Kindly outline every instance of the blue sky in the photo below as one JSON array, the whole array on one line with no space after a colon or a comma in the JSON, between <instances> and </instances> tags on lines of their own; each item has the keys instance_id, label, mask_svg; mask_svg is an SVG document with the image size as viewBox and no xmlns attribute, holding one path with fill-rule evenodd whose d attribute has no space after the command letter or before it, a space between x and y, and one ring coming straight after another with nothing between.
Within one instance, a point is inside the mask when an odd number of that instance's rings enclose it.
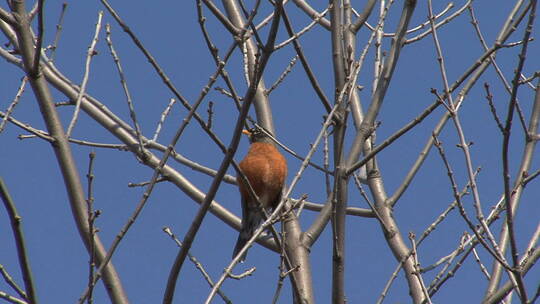
<instances>
[{"instance_id":1,"label":"blue sky","mask_svg":"<svg viewBox=\"0 0 540 304\"><path fill-rule=\"evenodd\" d=\"M11 124L0 135L0 173L10 190L22 218L39 300L43 303L73 303L81 294L87 283L88 257L75 226L54 154L48 143L38 139L18 140L17 135L26 133ZM171 183L159 183L142 213L121 244L113 259L132 303L156 303L161 301L168 274L178 248L161 230L166 226L182 238L199 207ZM200 33L194 1L114 2L114 7L160 64L175 85L190 102L194 101L216 68ZM95 170L95 205L102 213L97 222L103 242L108 246L129 217L143 193L144 188L128 188L127 183L148 181L154 171L142 165L128 152L72 145L84 186L89 152L96 151ZM443 90L432 37L404 47L378 121L382 123L377 132L377 142L381 142L415 117L434 101L430 88ZM474 167L483 167L477 182L486 214L502 194L501 138L486 101L483 83L489 82L499 115L504 118L509 97L491 66L469 94L460 113L467 139L475 143L471 148ZM348 303L375 303L396 264L375 219L348 217L346 291ZM325 112L298 62L286 80L270 96L277 137L300 155L305 155L318 134ZM172 96L140 52L109 14L105 13L103 21L112 25L112 38L123 65L143 133L151 138L161 114ZM454 199L440 156L432 149L423 168L394 209L396 219L405 238L410 231L419 236ZM81 83L87 48L92 38L98 11L105 9L98 1L69 1L56 57L56 66L75 83ZM277 284L279 259L277 255L257 245L251 249L247 262L234 269L236 273L255 265L255 275L239 281L227 280L222 290L235 303L270 302ZM441 106L421 124L379 155L378 160L387 191L392 194L400 184L444 112ZM469 14L465 12L439 31L450 83L455 81L483 52L471 26ZM216 281L228 263L238 233L212 215L207 215L191 251ZM122 90L102 30L91 68L87 91L127 122L131 122ZM433 299L438 303L480 302L487 284L473 259L469 258L458 272ZM333 96L334 87L329 31L316 27L299 40L326 96ZM454 250L467 226L455 209L421 247L420 264L426 267ZM331 231L329 225L311 251L315 295L319 303L329 302L331 291ZM193 122L175 148L179 153L205 166L217 168L224 156ZM540 188L536 179L525 190L516 219L519 246L521 254L538 224ZM488 44L492 44L513 3L500 1L475 1L475 12ZM214 130L225 143L229 143L237 112L231 100L212 89L200 111L203 118L209 101L214 102ZM185 262L177 288L175 303L202 303L210 290L193 265ZM0 207L0 262L22 286L22 280L17 265L16 252L6 213ZM452 165L460 189L468 182L455 128L449 123L440 136ZM15 94L23 74L21 70L3 60L0 64L0 110L5 111ZM323 203L326 197L324 178L315 169L309 169L293 192L293 198L307 193L309 201ZM107 143L120 142L83 113L74 130L74 138ZM28 86L13 116L39 129L45 128L33 94ZM264 77L268 87L277 79L294 55L294 49L289 45L271 58ZM45 46L52 42L62 2L50 0L45 3ZM239 195L235 186L223 183L215 199L235 214L240 215ZM222 54L233 40L206 9L208 31ZM166 145L188 111L175 104L158 140ZM360 93L364 107L368 107L373 75L373 51L372 47L358 81L365 89ZM512 78L520 48L503 48L497 55L497 60L508 79ZM513 180L523 151L523 134L516 119L510 152ZM226 67L241 96L247 88L241 70L241 57L237 50ZM410 303L406 282L400 273L385 303ZM523 73L528 76L539 70L537 22ZM204 192L208 189L213 179L179 164L172 165ZM534 95L532 88L522 86L518 96L528 122ZM292 2L286 6L297 30L311 22ZM410 24L417 25L427 20L428 10L425 1L420 1ZM390 11L385 31L393 32L401 11L401 0ZM352 184L349 194L349 206L369 208ZM531 294L540 278L540 272L536 266L526 277ZM311 211L303 211L301 219L302 228L307 229L317 214ZM108 299L101 283L95 291L95 303L107 303ZM301 162L287 154L291 181ZM66 128L74 108L58 107ZM363 28L358 35L358 50L362 49L370 32ZM290 286L287 280L279 303L290 303ZM235 158L240 161L249 145L244 137ZM492 261L484 249L478 251L489 270ZM522 25L507 42L522 40ZM311 5L320 11L325 8L326 2L312 1ZM538 171L540 160L537 152L530 171ZM447 2L434 1L435 11L440 12ZM55 102L66 101L66 97L53 90ZM318 149L313 161L322 164L322 149ZM271 10L265 2L259 13L265 17ZM473 215L471 195L463 200ZM1 279L0 290L14 294ZM493 232L499 234L502 220L493 225ZM346 145L348 150L354 134L349 131ZM287 36L282 27L277 40L282 41ZM429 283L436 274L430 271L424 278ZM382 49L388 51L391 43L386 39ZM452 13L466 2L458 0ZM226 87L220 79L216 86Z\"/></svg>"}]
</instances>

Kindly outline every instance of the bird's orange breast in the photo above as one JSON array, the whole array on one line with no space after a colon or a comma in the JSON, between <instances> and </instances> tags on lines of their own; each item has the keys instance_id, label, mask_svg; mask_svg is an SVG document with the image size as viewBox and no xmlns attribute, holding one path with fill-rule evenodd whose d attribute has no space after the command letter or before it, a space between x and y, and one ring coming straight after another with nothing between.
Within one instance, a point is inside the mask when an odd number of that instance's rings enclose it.
<instances>
[{"instance_id":1,"label":"bird's orange breast","mask_svg":"<svg viewBox=\"0 0 540 304\"><path fill-rule=\"evenodd\" d=\"M240 162L239 167L248 179L250 184L259 198L265 208L273 207L277 204L284 184L287 173L287 164L284 157L273 144L260 142L254 142L251 146L245 158ZM241 178L238 178L241 195L246 198L250 196L249 188L243 183Z\"/></svg>"}]
</instances>

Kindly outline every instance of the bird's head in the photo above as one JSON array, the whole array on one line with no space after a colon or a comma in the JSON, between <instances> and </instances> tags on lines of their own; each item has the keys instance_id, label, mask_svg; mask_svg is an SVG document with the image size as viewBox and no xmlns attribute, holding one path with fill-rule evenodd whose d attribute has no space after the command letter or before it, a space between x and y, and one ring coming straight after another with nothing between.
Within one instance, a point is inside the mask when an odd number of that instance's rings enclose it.
<instances>
[{"instance_id":1,"label":"bird's head","mask_svg":"<svg viewBox=\"0 0 540 304\"><path fill-rule=\"evenodd\" d=\"M250 143L259 142L271 142L271 140L262 129L258 128L252 128L247 130L243 129L242 133L248 136Z\"/></svg>"}]
</instances>

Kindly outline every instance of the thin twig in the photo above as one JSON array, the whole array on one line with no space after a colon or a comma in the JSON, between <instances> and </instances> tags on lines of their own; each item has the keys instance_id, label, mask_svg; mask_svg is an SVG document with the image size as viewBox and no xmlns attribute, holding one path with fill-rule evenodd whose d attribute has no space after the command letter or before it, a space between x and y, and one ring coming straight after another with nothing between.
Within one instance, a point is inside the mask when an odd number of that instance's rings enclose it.
<instances>
[{"instance_id":1,"label":"thin twig","mask_svg":"<svg viewBox=\"0 0 540 304\"><path fill-rule=\"evenodd\" d=\"M301 156L294 151L289 148L278 140L271 134L261 126L255 123L255 127L259 129L265 133L270 139L283 149L294 157L304 162L305 158ZM309 160L309 165L316 169L321 171L327 174L333 174L333 172L318 165L310 161Z\"/></svg>"},{"instance_id":2,"label":"thin twig","mask_svg":"<svg viewBox=\"0 0 540 304\"><path fill-rule=\"evenodd\" d=\"M431 299L423 281L421 277L420 266L420 262L419 264L418 257L416 247L415 234L411 232L409 234L409 241L410 239L412 245L411 252L411 256L413 257L414 263L415 274L418 278L419 284L420 284L425 298L424 302L427 301L427 303L432 304Z\"/></svg>"},{"instance_id":3,"label":"thin twig","mask_svg":"<svg viewBox=\"0 0 540 304\"><path fill-rule=\"evenodd\" d=\"M472 251L472 246L454 266L453 268L448 271L447 270L451 265L454 260L459 254L463 252L466 245L468 241L472 239L466 231L460 240L459 247L449 255L440 260L437 265L441 263L445 263L445 265L441 270L435 277L431 283L428 288L430 296L432 296L436 293L445 282L454 276L463 264L463 262L467 259L469 255ZM442 277L444 273L446 273L446 277Z\"/></svg>"},{"instance_id":4,"label":"thin twig","mask_svg":"<svg viewBox=\"0 0 540 304\"><path fill-rule=\"evenodd\" d=\"M60 37L63 27L63 22L65 14L68 4L67 2L63 2L61 11L56 27L56 31L54 40L52 45L51 45L47 48L51 50L49 56L49 62L53 62L56 54L56 50L57 50Z\"/></svg>"},{"instance_id":5,"label":"thin twig","mask_svg":"<svg viewBox=\"0 0 540 304\"><path fill-rule=\"evenodd\" d=\"M538 170L525 178L524 178L522 182L523 186L525 186L531 181L540 175L540 169Z\"/></svg>"},{"instance_id":6,"label":"thin twig","mask_svg":"<svg viewBox=\"0 0 540 304\"><path fill-rule=\"evenodd\" d=\"M93 172L94 168L95 152L92 151L89 155L89 161L87 177L87 197L86 201L87 205L87 209L88 227L90 243L89 256L90 256L89 261L88 288L89 289L88 304L93 304L93 290L95 286L93 279L95 269L96 265L95 260L95 237L96 229L94 224L96 218L99 213L94 211L93 183L95 177Z\"/></svg>"},{"instance_id":7,"label":"thin twig","mask_svg":"<svg viewBox=\"0 0 540 304\"><path fill-rule=\"evenodd\" d=\"M209 101L207 110L208 116L207 123L207 127L210 129L212 129L213 124L214 110L214 103L213 101Z\"/></svg>"},{"instance_id":8,"label":"thin twig","mask_svg":"<svg viewBox=\"0 0 540 304\"><path fill-rule=\"evenodd\" d=\"M76 102L75 110L74 111L73 116L69 125L66 132L66 137L68 138L70 137L78 117L83 96L85 95L86 88L89 76L90 68L90 63L92 58L96 53L95 48L99 37L99 33L101 28L101 23L103 15L103 11L98 11L98 18L96 23L95 32L91 43L88 49L85 66L85 70L79 93Z\"/></svg>"},{"instance_id":9,"label":"thin twig","mask_svg":"<svg viewBox=\"0 0 540 304\"><path fill-rule=\"evenodd\" d=\"M124 93L125 94L131 119L134 125L137 139L139 144L140 153L144 156L145 150L141 132L139 124L137 120L136 114L130 92L128 88L127 83L120 61L120 59L113 45L111 37L111 29L110 24L106 24L106 41L110 51L112 57L115 64L116 65Z\"/></svg>"},{"instance_id":10,"label":"thin twig","mask_svg":"<svg viewBox=\"0 0 540 304\"><path fill-rule=\"evenodd\" d=\"M272 304L276 304L278 301L281 294L281 292L283 285L284 280L287 276L283 274L286 273L285 256L285 246L281 246L280 251L281 249L280 256L279 272L276 289L272 300ZM281 228L281 239L285 239L284 234L286 233L284 225L282 225Z\"/></svg>"},{"instance_id":11,"label":"thin twig","mask_svg":"<svg viewBox=\"0 0 540 304\"><path fill-rule=\"evenodd\" d=\"M4 280L11 288L17 292L17 294L24 299L27 299L27 295L25 291L20 287L18 285L14 280L13 278L7 271L1 263L0 266L0 274L4 279Z\"/></svg>"},{"instance_id":12,"label":"thin twig","mask_svg":"<svg viewBox=\"0 0 540 304\"><path fill-rule=\"evenodd\" d=\"M475 260L479 266L482 273L483 273L487 280L489 280L491 277L487 269L482 262L478 253L476 249L474 247L473 250L473 255L475 259Z\"/></svg>"},{"instance_id":13,"label":"thin twig","mask_svg":"<svg viewBox=\"0 0 540 304\"><path fill-rule=\"evenodd\" d=\"M296 63L297 59L298 59L298 55L294 56L288 65L281 75L280 75L276 81L270 88L265 91L265 95L269 96L273 90L277 88L283 81L286 77L292 70L292 69Z\"/></svg>"},{"instance_id":14,"label":"thin twig","mask_svg":"<svg viewBox=\"0 0 540 304\"><path fill-rule=\"evenodd\" d=\"M328 137L329 133L326 129L324 135L323 156L323 168L328 171L329 169L329 154ZM327 197L330 197L331 193L330 174L326 172L325 173L325 179L326 193Z\"/></svg>"},{"instance_id":15,"label":"thin twig","mask_svg":"<svg viewBox=\"0 0 540 304\"><path fill-rule=\"evenodd\" d=\"M363 159L357 162L346 171L347 176L352 173L356 170L360 168L380 152L391 144L396 140L406 133L411 129L420 123L436 109L441 103L437 101L433 103L421 113L410 122L397 131L384 141L380 144L375 147L371 152L365 155Z\"/></svg>"},{"instance_id":16,"label":"thin twig","mask_svg":"<svg viewBox=\"0 0 540 304\"><path fill-rule=\"evenodd\" d=\"M493 102L493 95L491 94L489 84L486 82L484 85L484 87L486 91L486 98L488 102L491 112L496 123L502 135L504 133L504 129L502 124L497 114L497 112Z\"/></svg>"},{"instance_id":17,"label":"thin twig","mask_svg":"<svg viewBox=\"0 0 540 304\"><path fill-rule=\"evenodd\" d=\"M152 141L156 142L164 122L166 118L169 114L172 108L172 107L176 101L174 98L171 98L167 106L163 112L162 113L154 134Z\"/></svg>"},{"instance_id":18,"label":"thin twig","mask_svg":"<svg viewBox=\"0 0 540 304\"><path fill-rule=\"evenodd\" d=\"M407 35L415 32L420 30L424 28L429 24L429 20L428 20L414 27L407 30ZM451 9L455 6L453 2L450 2L441 12L436 15L436 19L439 19ZM367 22L365 22L366 27L370 30L375 32L375 27L374 27ZM393 37L397 34L393 33L383 33L383 37ZM358 17L361 15L353 8L352 10L354 14Z\"/></svg>"},{"instance_id":19,"label":"thin twig","mask_svg":"<svg viewBox=\"0 0 540 304\"><path fill-rule=\"evenodd\" d=\"M462 14L465 10L467 8L472 4L472 0L468 0L462 7L452 14L443 20L437 23L434 28L437 29L448 23L455 18ZM416 42L426 37L430 34L432 33L433 28L431 28L426 31L416 36L406 40L403 44L408 44Z\"/></svg>"},{"instance_id":20,"label":"thin twig","mask_svg":"<svg viewBox=\"0 0 540 304\"><path fill-rule=\"evenodd\" d=\"M19 102L23 92L24 92L25 86L27 82L27 78L26 76L22 79L21 83L13 100L8 107L4 115L3 116L2 122L0 124L0 134L4 129L10 116Z\"/></svg>"},{"instance_id":21,"label":"thin twig","mask_svg":"<svg viewBox=\"0 0 540 304\"><path fill-rule=\"evenodd\" d=\"M536 71L529 77L528 78L523 75L521 75L521 77L520 84L524 84L529 83L529 84L535 79L538 77L540 77L540 71Z\"/></svg>"},{"instance_id":22,"label":"thin twig","mask_svg":"<svg viewBox=\"0 0 540 304\"><path fill-rule=\"evenodd\" d=\"M144 182L137 183L133 183L129 182L127 186L131 188L136 187L143 187L148 185L152 182L150 181L146 181ZM158 183L168 181L168 179L163 177L156 179L156 183Z\"/></svg>"}]
</instances>

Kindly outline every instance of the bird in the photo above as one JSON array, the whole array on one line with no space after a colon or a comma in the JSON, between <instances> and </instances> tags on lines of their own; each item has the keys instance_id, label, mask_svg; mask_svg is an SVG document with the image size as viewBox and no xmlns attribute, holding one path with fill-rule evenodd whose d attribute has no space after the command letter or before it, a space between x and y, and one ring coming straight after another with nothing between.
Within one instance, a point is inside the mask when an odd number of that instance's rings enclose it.
<instances>
[{"instance_id":1,"label":"bird","mask_svg":"<svg viewBox=\"0 0 540 304\"><path fill-rule=\"evenodd\" d=\"M247 154L239 164L239 168L246 178L259 199L260 203L266 210L271 211L278 205L281 199L284 184L287 174L287 163L285 158L279 151L274 144L272 140L262 129L256 127L241 131L247 135L251 144ZM263 215L259 210L256 199L251 194L249 187L238 174L237 177L238 185L241 198L242 216L241 228L233 253L233 258L237 255L251 237L263 220ZM240 259L241 263L246 260L247 250Z\"/></svg>"}]
</instances>

